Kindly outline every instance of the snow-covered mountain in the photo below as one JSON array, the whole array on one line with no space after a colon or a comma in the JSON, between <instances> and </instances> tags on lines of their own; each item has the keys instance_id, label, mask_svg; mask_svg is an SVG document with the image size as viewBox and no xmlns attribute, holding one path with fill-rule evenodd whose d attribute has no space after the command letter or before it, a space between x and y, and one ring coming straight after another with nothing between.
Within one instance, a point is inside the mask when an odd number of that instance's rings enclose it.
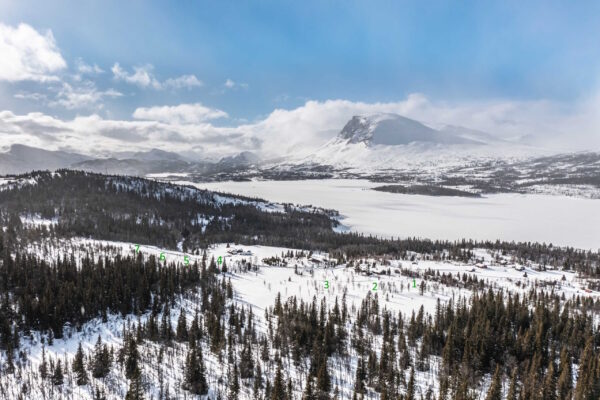
<instances>
[{"instance_id":1,"label":"snow-covered mountain","mask_svg":"<svg viewBox=\"0 0 600 400\"><path fill-rule=\"evenodd\" d=\"M474 144L483 143L470 138L462 137L463 130L455 130L439 131L425 125L420 122L396 114L386 113L381 113L367 116L354 116L344 127L336 139L341 140L347 140L349 144L363 143L370 145L407 145L411 143L420 142L440 144Z\"/></svg>"},{"instance_id":2,"label":"snow-covered mountain","mask_svg":"<svg viewBox=\"0 0 600 400\"><path fill-rule=\"evenodd\" d=\"M384 113L352 117L341 130L338 135L313 152L289 158L286 162L278 164L280 169L295 169L313 166L326 167L334 171L345 171L357 174L379 174L385 171L444 170L496 160L515 161L548 154L545 150L526 145L522 143L504 140L487 133L459 126L446 126L440 129L435 129L415 120L395 114Z\"/></svg>"}]
</instances>

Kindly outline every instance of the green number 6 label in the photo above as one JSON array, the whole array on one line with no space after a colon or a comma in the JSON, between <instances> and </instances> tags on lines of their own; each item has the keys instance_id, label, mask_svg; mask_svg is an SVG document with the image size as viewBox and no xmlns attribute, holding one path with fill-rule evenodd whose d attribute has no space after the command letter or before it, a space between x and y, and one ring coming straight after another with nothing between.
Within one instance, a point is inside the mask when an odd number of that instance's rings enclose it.
<instances>
[{"instance_id":1,"label":"green number 6 label","mask_svg":"<svg viewBox=\"0 0 600 400\"><path fill-rule=\"evenodd\" d=\"M164 261L165 261L166 257L165 257L164 253L160 253L160 255L159 260Z\"/></svg>"}]
</instances>

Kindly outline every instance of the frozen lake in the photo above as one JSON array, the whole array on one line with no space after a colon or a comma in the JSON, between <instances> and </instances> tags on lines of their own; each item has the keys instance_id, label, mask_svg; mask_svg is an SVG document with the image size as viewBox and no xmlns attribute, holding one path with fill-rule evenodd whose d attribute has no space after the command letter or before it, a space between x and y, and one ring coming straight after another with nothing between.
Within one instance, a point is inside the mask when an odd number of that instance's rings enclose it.
<instances>
[{"instance_id":1,"label":"frozen lake","mask_svg":"<svg viewBox=\"0 0 600 400\"><path fill-rule=\"evenodd\" d=\"M301 181L268 181L200 183L178 182L218 191L263 198L270 201L319 206L338 210L342 215L342 222L349 230L386 237L418 237L434 239L460 239L464 238L515 241L535 241L595 250L600 248L600 200L594 200L561 196L505 194L489 195L483 198L441 197L397 194L374 191L370 189L380 184L361 180L305 180Z\"/></svg>"}]
</instances>

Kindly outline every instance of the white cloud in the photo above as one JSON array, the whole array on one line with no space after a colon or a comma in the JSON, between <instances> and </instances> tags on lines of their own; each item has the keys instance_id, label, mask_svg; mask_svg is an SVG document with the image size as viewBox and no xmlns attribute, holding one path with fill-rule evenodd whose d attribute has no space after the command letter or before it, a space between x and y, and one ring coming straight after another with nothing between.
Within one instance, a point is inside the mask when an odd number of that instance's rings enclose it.
<instances>
[{"instance_id":1,"label":"white cloud","mask_svg":"<svg viewBox=\"0 0 600 400\"><path fill-rule=\"evenodd\" d=\"M224 82L223 86L227 89L241 88L246 89L248 88L248 84L246 83L239 83L229 78Z\"/></svg>"},{"instance_id":2,"label":"white cloud","mask_svg":"<svg viewBox=\"0 0 600 400\"><path fill-rule=\"evenodd\" d=\"M34 81L49 81L58 79L54 74L64 69L67 65L60 52L50 29L43 35L27 24L19 24L16 28L0 23L0 80L12 82L29 80Z\"/></svg>"},{"instance_id":3,"label":"white cloud","mask_svg":"<svg viewBox=\"0 0 600 400\"><path fill-rule=\"evenodd\" d=\"M42 93L34 92L19 92L13 95L14 98L25 100L32 100L38 102L47 100L47 95Z\"/></svg>"},{"instance_id":4,"label":"white cloud","mask_svg":"<svg viewBox=\"0 0 600 400\"><path fill-rule=\"evenodd\" d=\"M176 78L170 78L164 81L163 87L168 88L175 88L173 89L185 88L190 89L194 87L199 87L203 86L203 82L198 79L195 75L183 75Z\"/></svg>"},{"instance_id":5,"label":"white cloud","mask_svg":"<svg viewBox=\"0 0 600 400\"><path fill-rule=\"evenodd\" d=\"M109 89L102 91L98 90L93 82L89 81L84 81L82 84L75 86L70 85L69 83L63 82L62 86L59 90L56 96L56 100L50 102L47 104L53 107L57 106L61 106L67 109L103 108L103 104L101 103L104 98L112 98L121 97L123 94L113 89Z\"/></svg>"},{"instance_id":6,"label":"white cloud","mask_svg":"<svg viewBox=\"0 0 600 400\"><path fill-rule=\"evenodd\" d=\"M76 64L77 70L80 74L85 74L89 75L96 74L100 74L104 72L105 71L96 64L91 65L86 63L80 58L76 60Z\"/></svg>"},{"instance_id":7,"label":"white cloud","mask_svg":"<svg viewBox=\"0 0 600 400\"><path fill-rule=\"evenodd\" d=\"M115 63L111 69L116 80L119 80L145 88L147 87L151 87L155 89L160 89L161 85L159 81L155 78L151 71L154 68L150 65L134 67L134 73L129 73L122 68L119 63Z\"/></svg>"},{"instance_id":8,"label":"white cloud","mask_svg":"<svg viewBox=\"0 0 600 400\"><path fill-rule=\"evenodd\" d=\"M176 124L192 124L204 122L210 120L228 117L227 113L221 110L207 107L199 103L192 104L182 104L175 106L158 106L147 108L137 108L133 114L134 119L159 121Z\"/></svg>"},{"instance_id":9,"label":"white cloud","mask_svg":"<svg viewBox=\"0 0 600 400\"><path fill-rule=\"evenodd\" d=\"M177 89L186 88L190 89L194 87L199 87L204 84L194 75L184 75L174 78L170 78L161 83L153 74L153 66L151 65L139 66L133 67L133 73L128 72L121 67L119 63L115 63L111 69L114 79L136 85L143 88L152 88L158 90L170 88Z\"/></svg>"},{"instance_id":10,"label":"white cloud","mask_svg":"<svg viewBox=\"0 0 600 400\"><path fill-rule=\"evenodd\" d=\"M16 115L9 111L0 111L0 135L4 146L14 143L26 143L51 149L66 148L94 155L103 155L129 148L144 149L157 148L190 154L196 151L215 158L245 150L261 153L264 157L311 151L335 136L352 116L382 112L398 113L436 127L446 124L459 125L506 137L536 134L541 145L562 150L600 150L600 118L597 112L600 106L600 95L568 106L547 101L514 101L504 100L450 103L433 101L420 94L414 94L399 102L375 103L354 102L345 100L310 101L294 109L277 109L261 120L236 126L218 127L209 123L212 119L226 117L225 112L199 104L138 108L133 115L133 120L105 119L95 114L70 120L63 120L39 113Z\"/></svg>"}]
</instances>

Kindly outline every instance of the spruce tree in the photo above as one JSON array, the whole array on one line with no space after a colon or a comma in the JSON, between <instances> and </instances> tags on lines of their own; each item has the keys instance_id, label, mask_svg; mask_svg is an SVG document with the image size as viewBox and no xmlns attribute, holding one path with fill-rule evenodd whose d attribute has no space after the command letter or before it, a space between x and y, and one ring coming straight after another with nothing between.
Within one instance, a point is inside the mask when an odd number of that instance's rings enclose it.
<instances>
[{"instance_id":1,"label":"spruce tree","mask_svg":"<svg viewBox=\"0 0 600 400\"><path fill-rule=\"evenodd\" d=\"M125 376L129 379L133 379L139 371L138 363L139 357L139 353L137 347L137 343L131 334L126 342L125 355Z\"/></svg>"},{"instance_id":2,"label":"spruce tree","mask_svg":"<svg viewBox=\"0 0 600 400\"><path fill-rule=\"evenodd\" d=\"M415 400L415 385L414 368L411 368L410 376L409 381L407 386L407 390L406 397L405 395L406 400Z\"/></svg>"},{"instance_id":3,"label":"spruce tree","mask_svg":"<svg viewBox=\"0 0 600 400\"><path fill-rule=\"evenodd\" d=\"M486 396L486 400L502 400L502 375L500 366L498 365L492 378L491 384L489 388Z\"/></svg>"},{"instance_id":4,"label":"spruce tree","mask_svg":"<svg viewBox=\"0 0 600 400\"><path fill-rule=\"evenodd\" d=\"M229 393L228 398L231 400L236 400L238 397L240 389L239 378L239 373L237 365L238 364L234 364L233 372L230 377L229 382L230 382L229 389Z\"/></svg>"},{"instance_id":5,"label":"spruce tree","mask_svg":"<svg viewBox=\"0 0 600 400\"><path fill-rule=\"evenodd\" d=\"M182 308L178 319L176 331L176 340L179 342L183 342L187 340L188 340L187 320L186 319L185 310Z\"/></svg>"},{"instance_id":6,"label":"spruce tree","mask_svg":"<svg viewBox=\"0 0 600 400\"><path fill-rule=\"evenodd\" d=\"M518 396L518 388L517 373L517 369L516 366L513 370L509 387L506 400L517 400Z\"/></svg>"},{"instance_id":7,"label":"spruce tree","mask_svg":"<svg viewBox=\"0 0 600 400\"><path fill-rule=\"evenodd\" d=\"M58 386L63 384L63 380L64 380L62 369L61 360L59 359L54 369L51 381L53 385Z\"/></svg>"},{"instance_id":8,"label":"spruce tree","mask_svg":"<svg viewBox=\"0 0 600 400\"><path fill-rule=\"evenodd\" d=\"M72 369L76 376L76 381L77 385L81 386L82 385L86 385L88 382L87 371L86 373L84 362L84 355L81 342L80 341L74 360L72 364Z\"/></svg>"},{"instance_id":9,"label":"spruce tree","mask_svg":"<svg viewBox=\"0 0 600 400\"><path fill-rule=\"evenodd\" d=\"M125 400L144 400L143 390L142 379L140 370L137 367L131 374L129 387L126 395Z\"/></svg>"},{"instance_id":10,"label":"spruce tree","mask_svg":"<svg viewBox=\"0 0 600 400\"><path fill-rule=\"evenodd\" d=\"M46 357L45 352L45 347L42 347L42 363L41 361L39 368L40 376L44 381L48 376L48 369Z\"/></svg>"},{"instance_id":11,"label":"spruce tree","mask_svg":"<svg viewBox=\"0 0 600 400\"><path fill-rule=\"evenodd\" d=\"M542 388L542 398L545 400L557 400L556 391L557 386L555 374L554 364L551 360L550 362Z\"/></svg>"},{"instance_id":12,"label":"spruce tree","mask_svg":"<svg viewBox=\"0 0 600 400\"><path fill-rule=\"evenodd\" d=\"M208 393L208 386L206 380L202 356L201 349L195 346L191 346L186 359L184 375L184 383L183 388L194 394L200 395L204 395Z\"/></svg>"},{"instance_id":13,"label":"spruce tree","mask_svg":"<svg viewBox=\"0 0 600 400\"><path fill-rule=\"evenodd\" d=\"M272 400L286 400L286 396L285 385L283 379L283 375L281 369L281 361L279 360L274 380L270 398Z\"/></svg>"}]
</instances>

